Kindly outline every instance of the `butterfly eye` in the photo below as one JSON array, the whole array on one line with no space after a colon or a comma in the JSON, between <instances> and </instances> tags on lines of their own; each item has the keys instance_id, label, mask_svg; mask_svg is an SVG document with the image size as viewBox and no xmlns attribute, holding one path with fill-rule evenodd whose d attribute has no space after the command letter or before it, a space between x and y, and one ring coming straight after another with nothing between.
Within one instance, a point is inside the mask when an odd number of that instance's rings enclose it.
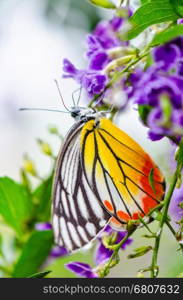
<instances>
[{"instance_id":1,"label":"butterfly eye","mask_svg":"<svg viewBox=\"0 0 183 300\"><path fill-rule=\"evenodd\" d=\"M71 116L74 118L78 117L80 113L80 110L74 110L71 112Z\"/></svg>"}]
</instances>

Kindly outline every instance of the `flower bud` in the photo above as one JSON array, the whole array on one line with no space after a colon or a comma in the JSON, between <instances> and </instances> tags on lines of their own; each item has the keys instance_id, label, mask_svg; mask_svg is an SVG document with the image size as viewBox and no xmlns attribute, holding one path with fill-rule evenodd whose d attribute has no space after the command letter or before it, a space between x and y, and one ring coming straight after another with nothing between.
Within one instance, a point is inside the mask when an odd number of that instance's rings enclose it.
<instances>
[{"instance_id":1,"label":"flower bud","mask_svg":"<svg viewBox=\"0 0 183 300\"><path fill-rule=\"evenodd\" d=\"M23 164L23 168L25 171L33 176L37 176L37 173L36 168L32 160L29 159L28 156L25 155L24 158Z\"/></svg>"},{"instance_id":2,"label":"flower bud","mask_svg":"<svg viewBox=\"0 0 183 300\"><path fill-rule=\"evenodd\" d=\"M152 246L143 246L134 250L134 253L128 255L128 259L130 259L142 256L149 252L151 249L152 251Z\"/></svg>"},{"instance_id":3,"label":"flower bud","mask_svg":"<svg viewBox=\"0 0 183 300\"><path fill-rule=\"evenodd\" d=\"M50 134L59 135L59 132L57 128L55 127L49 127L48 129Z\"/></svg>"},{"instance_id":4,"label":"flower bud","mask_svg":"<svg viewBox=\"0 0 183 300\"><path fill-rule=\"evenodd\" d=\"M42 153L49 156L52 156L52 150L49 144L45 142L40 139L37 139L37 141L40 146Z\"/></svg>"},{"instance_id":5,"label":"flower bud","mask_svg":"<svg viewBox=\"0 0 183 300\"><path fill-rule=\"evenodd\" d=\"M144 273L139 271L137 274L137 278L145 278Z\"/></svg>"}]
</instances>

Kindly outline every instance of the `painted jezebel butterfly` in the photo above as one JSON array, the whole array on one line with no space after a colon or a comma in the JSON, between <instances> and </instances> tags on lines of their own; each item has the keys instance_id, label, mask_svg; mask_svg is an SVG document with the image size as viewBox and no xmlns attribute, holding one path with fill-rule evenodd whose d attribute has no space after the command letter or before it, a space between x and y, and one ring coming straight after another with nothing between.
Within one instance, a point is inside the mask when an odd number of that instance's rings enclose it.
<instances>
[{"instance_id":1,"label":"painted jezebel butterfly","mask_svg":"<svg viewBox=\"0 0 183 300\"><path fill-rule=\"evenodd\" d=\"M119 228L124 225L130 220L136 220L145 216L154 208L156 207L163 198L165 189L164 178L160 171L149 155L134 140L121 130L114 125L106 116L105 112L98 112L92 108L85 109L78 107L72 109L71 115L77 120L71 128L65 138L58 157L54 179L52 198L52 218L55 241L58 245L63 246L70 252L83 247L96 237L102 231L108 222L117 228ZM151 176L152 184L149 179Z\"/></svg>"}]
</instances>

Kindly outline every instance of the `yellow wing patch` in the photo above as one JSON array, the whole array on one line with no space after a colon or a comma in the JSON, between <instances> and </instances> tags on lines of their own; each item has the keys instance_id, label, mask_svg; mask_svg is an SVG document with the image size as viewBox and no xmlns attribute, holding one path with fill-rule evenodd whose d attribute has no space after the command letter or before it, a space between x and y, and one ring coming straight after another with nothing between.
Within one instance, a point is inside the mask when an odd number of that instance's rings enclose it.
<instances>
[{"instance_id":1,"label":"yellow wing patch","mask_svg":"<svg viewBox=\"0 0 183 300\"><path fill-rule=\"evenodd\" d=\"M116 218L117 223L125 223L131 219L137 219L149 213L151 209L155 207L163 197L165 188L163 175L150 157L143 149L143 148L124 132L118 128L110 121L104 118L96 125L94 120L88 121L83 127L80 140L82 152L82 158L83 166L86 176L91 187L97 197L105 208L113 217L113 222ZM150 174L152 175L153 185L150 181Z\"/></svg>"}]
</instances>

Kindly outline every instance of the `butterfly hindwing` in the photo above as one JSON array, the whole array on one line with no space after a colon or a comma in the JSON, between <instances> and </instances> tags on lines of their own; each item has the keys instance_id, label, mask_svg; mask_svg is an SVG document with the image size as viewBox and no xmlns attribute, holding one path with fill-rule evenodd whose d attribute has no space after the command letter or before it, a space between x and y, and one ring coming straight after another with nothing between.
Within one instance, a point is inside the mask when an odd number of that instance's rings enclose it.
<instances>
[{"instance_id":1,"label":"butterfly hindwing","mask_svg":"<svg viewBox=\"0 0 183 300\"><path fill-rule=\"evenodd\" d=\"M89 243L104 227L109 220L110 216L101 206L99 201L89 186L82 168L81 159L80 134L83 126L83 122L77 122L71 129L67 135L64 142L58 159L54 181L53 196L53 206L52 210L53 218L53 228L55 237L55 241L58 245L63 246L70 251L72 251L82 247Z\"/></svg>"},{"instance_id":2,"label":"butterfly hindwing","mask_svg":"<svg viewBox=\"0 0 183 300\"><path fill-rule=\"evenodd\" d=\"M163 177L158 168L147 153L131 138L108 120L104 118L99 120L97 126L95 120L91 120L86 123L82 129L80 141L82 149L82 162L85 174L90 185L95 194L107 211L114 217L113 219L119 222L124 223L131 219L135 220L148 214L163 198L165 186Z\"/></svg>"}]
</instances>

